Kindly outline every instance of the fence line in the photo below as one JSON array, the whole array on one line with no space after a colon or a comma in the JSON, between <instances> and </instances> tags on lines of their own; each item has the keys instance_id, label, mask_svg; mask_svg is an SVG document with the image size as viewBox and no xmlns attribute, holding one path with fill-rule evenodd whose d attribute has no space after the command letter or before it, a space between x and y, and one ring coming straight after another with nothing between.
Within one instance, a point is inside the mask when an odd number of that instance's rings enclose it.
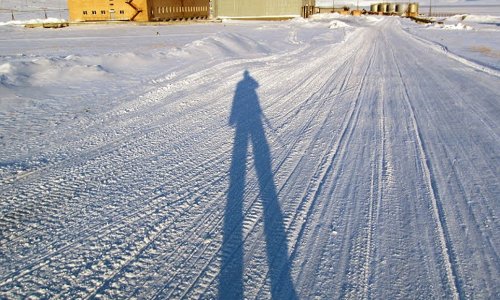
<instances>
[{"instance_id":1,"label":"fence line","mask_svg":"<svg viewBox=\"0 0 500 300\"><path fill-rule=\"evenodd\" d=\"M10 15L10 19L13 21L16 20L16 15L30 14L34 14L39 15L40 18L44 18L47 19L49 14L53 16L58 13L60 18L64 17L61 15L69 13L67 8L46 8L24 9L16 9L0 8L0 14L4 15Z\"/></svg>"},{"instance_id":2,"label":"fence line","mask_svg":"<svg viewBox=\"0 0 500 300\"><path fill-rule=\"evenodd\" d=\"M427 13L426 15L429 17L451 17L457 15L463 15L466 13L462 13L456 12L458 13L444 12L432 12L431 14Z\"/></svg>"}]
</instances>

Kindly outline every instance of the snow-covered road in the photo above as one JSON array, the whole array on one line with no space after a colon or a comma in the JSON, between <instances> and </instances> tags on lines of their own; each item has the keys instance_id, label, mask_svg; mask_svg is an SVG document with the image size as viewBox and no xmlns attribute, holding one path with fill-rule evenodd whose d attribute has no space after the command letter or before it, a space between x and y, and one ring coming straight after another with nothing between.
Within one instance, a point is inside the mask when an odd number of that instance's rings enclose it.
<instances>
[{"instance_id":1,"label":"snow-covered road","mask_svg":"<svg viewBox=\"0 0 500 300\"><path fill-rule=\"evenodd\" d=\"M497 298L500 294L499 226L500 184L500 84L498 70L462 59L406 31L399 18L382 18L353 23L350 29L303 39L292 26L286 39L295 46L290 51L215 61L159 78L154 86L110 109L96 112L91 118L72 120L18 143L5 143L0 166L0 297L119 298L199 298L350 299L440 299ZM236 32L224 36L242 42ZM342 37L337 44L331 42L340 32Z\"/></svg>"}]
</instances>

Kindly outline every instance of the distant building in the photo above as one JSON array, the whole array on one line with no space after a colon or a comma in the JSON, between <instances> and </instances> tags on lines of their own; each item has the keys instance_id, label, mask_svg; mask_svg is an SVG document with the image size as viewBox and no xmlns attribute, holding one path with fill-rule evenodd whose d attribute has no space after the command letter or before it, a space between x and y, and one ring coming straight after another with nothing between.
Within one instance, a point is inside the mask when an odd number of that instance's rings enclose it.
<instances>
[{"instance_id":1,"label":"distant building","mask_svg":"<svg viewBox=\"0 0 500 300\"><path fill-rule=\"evenodd\" d=\"M70 21L163 21L179 19L202 18L208 18L209 14L209 0L68 0L69 17Z\"/></svg>"},{"instance_id":2,"label":"distant building","mask_svg":"<svg viewBox=\"0 0 500 300\"><path fill-rule=\"evenodd\" d=\"M313 13L315 0L68 0L69 18L72 22L87 21L164 21L180 19L205 18L212 16L216 18L255 19L282 19L302 16L306 17Z\"/></svg>"},{"instance_id":3,"label":"distant building","mask_svg":"<svg viewBox=\"0 0 500 300\"><path fill-rule=\"evenodd\" d=\"M214 13L217 18L250 19L271 19L290 18L309 15L312 11L315 4L315 0L215 0Z\"/></svg>"}]
</instances>

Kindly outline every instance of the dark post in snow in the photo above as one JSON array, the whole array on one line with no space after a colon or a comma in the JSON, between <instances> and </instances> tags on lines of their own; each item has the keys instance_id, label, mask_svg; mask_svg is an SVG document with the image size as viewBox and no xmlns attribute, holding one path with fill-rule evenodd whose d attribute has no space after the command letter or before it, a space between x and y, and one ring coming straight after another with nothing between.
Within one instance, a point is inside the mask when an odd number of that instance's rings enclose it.
<instances>
[{"instance_id":1,"label":"dark post in snow","mask_svg":"<svg viewBox=\"0 0 500 300\"><path fill-rule=\"evenodd\" d=\"M14 15L14 11L12 9L11 12L11 18L13 22L15 19Z\"/></svg>"}]
</instances>

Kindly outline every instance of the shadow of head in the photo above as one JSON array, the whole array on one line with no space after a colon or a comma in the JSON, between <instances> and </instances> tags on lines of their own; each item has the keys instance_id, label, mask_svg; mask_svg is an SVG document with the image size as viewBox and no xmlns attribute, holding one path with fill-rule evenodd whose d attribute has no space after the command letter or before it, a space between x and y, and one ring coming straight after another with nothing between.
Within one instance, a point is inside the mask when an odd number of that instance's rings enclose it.
<instances>
[{"instance_id":1,"label":"shadow of head","mask_svg":"<svg viewBox=\"0 0 500 300\"><path fill-rule=\"evenodd\" d=\"M245 70L243 73L243 79L238 82L234 95L231 112L229 120L229 124L233 126L242 126L257 119L261 119L262 111L259 103L259 99L256 90L259 86L259 83L251 76L249 71Z\"/></svg>"}]
</instances>

